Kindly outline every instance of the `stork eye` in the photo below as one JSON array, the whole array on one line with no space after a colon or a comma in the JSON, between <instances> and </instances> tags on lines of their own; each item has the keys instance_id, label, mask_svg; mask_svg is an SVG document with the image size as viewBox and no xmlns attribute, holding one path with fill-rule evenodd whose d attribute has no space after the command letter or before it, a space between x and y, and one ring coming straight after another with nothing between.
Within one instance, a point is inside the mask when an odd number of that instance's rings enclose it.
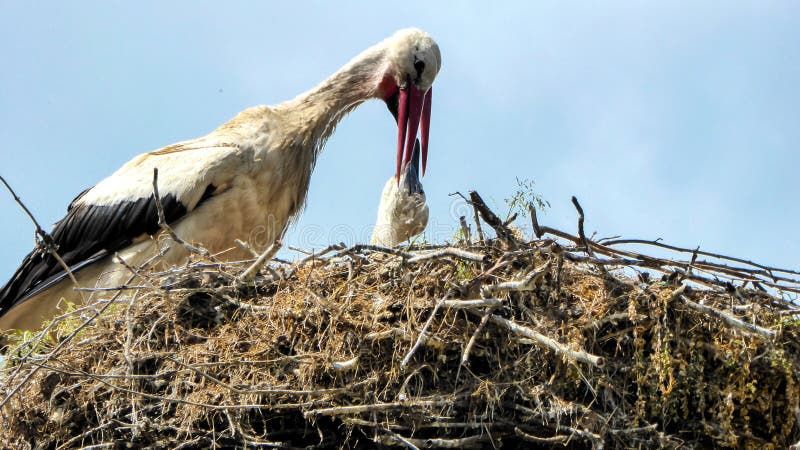
<instances>
[{"instance_id":1,"label":"stork eye","mask_svg":"<svg viewBox=\"0 0 800 450\"><path fill-rule=\"evenodd\" d=\"M417 77L420 77L423 72L425 68L425 62L421 60L417 60L414 62L414 66L417 73Z\"/></svg>"}]
</instances>

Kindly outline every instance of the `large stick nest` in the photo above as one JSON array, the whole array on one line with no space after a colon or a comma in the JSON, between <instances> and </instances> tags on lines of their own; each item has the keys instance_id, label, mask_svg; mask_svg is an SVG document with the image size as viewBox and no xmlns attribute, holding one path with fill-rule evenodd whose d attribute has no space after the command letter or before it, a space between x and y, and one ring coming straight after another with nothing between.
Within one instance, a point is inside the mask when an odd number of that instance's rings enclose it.
<instances>
[{"instance_id":1,"label":"large stick nest","mask_svg":"<svg viewBox=\"0 0 800 450\"><path fill-rule=\"evenodd\" d=\"M336 447L481 448L526 445L584 448L714 446L785 447L800 440L800 335L795 300L799 273L760 266L743 260L673 248L672 259L620 249L630 241L593 241L584 236L582 211L578 236L533 224L539 238L526 242L490 212L475 193L470 201L499 237L468 236L455 246L395 250L366 246L334 246L293 263L273 261L249 281L240 276L253 262L223 263L197 257L184 267L158 271L157 264L135 269L139 277L120 289L94 293L105 300L57 318L45 333L29 338L6 356L10 361L0 385L0 445L9 448L149 448Z\"/></svg>"}]
</instances>

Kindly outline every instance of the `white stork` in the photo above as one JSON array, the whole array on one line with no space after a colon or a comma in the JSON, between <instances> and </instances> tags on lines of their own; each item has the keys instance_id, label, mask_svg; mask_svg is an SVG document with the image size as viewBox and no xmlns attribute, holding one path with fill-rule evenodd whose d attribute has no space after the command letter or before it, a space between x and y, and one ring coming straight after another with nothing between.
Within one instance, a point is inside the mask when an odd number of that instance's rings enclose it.
<instances>
[{"instance_id":1,"label":"white stork","mask_svg":"<svg viewBox=\"0 0 800 450\"><path fill-rule=\"evenodd\" d=\"M271 107L259 106L249 108L204 137L174 144L135 157L106 179L80 194L68 207L66 217L55 224L51 234L60 255L82 287L114 286L130 278L130 272L113 257L116 253L130 266L137 266L156 254L168 237L160 232L152 185L154 168L158 168L158 187L167 222L184 241L201 245L222 260L249 259L250 254L233 243L238 238L261 250L281 238L289 222L303 207L316 159L340 119L363 102L376 97L385 101L398 124L396 180L410 160L416 136L420 132L423 172L426 160L432 95L431 87L442 63L438 44L426 33L417 29L404 29L364 51L319 85L289 101ZM14 275L0 291L0 332L13 329L37 330L45 320L57 314L63 299L80 304L81 299L61 265L49 254L34 250L25 258ZM165 264L180 264L189 257L185 247L172 244L164 257Z\"/></svg>"},{"instance_id":2,"label":"white stork","mask_svg":"<svg viewBox=\"0 0 800 450\"><path fill-rule=\"evenodd\" d=\"M420 151L419 142L417 141L410 161L402 174L398 183L395 177L391 177L387 182L382 192L381 201L379 205L376 223L370 243L388 247L392 247L423 232L427 224L429 212L424 191L419 178L419 167Z\"/></svg>"}]
</instances>

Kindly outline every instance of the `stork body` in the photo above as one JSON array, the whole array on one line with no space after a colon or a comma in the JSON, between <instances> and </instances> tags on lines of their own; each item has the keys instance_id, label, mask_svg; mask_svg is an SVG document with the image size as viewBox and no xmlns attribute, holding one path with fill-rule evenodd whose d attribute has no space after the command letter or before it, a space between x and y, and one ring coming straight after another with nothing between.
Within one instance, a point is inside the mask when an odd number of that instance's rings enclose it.
<instances>
[{"instance_id":1,"label":"stork body","mask_svg":"<svg viewBox=\"0 0 800 450\"><path fill-rule=\"evenodd\" d=\"M423 232L427 224L429 212L423 187L419 178L419 143L417 142L411 160L398 181L395 177L390 178L386 183L382 192L381 199L378 210L376 223L371 240L372 244L388 247L393 247Z\"/></svg>"},{"instance_id":2,"label":"stork body","mask_svg":"<svg viewBox=\"0 0 800 450\"><path fill-rule=\"evenodd\" d=\"M246 259L250 256L233 243L238 238L261 250L281 237L287 226L303 207L317 156L339 120L364 101L375 97L384 100L398 120L398 160L410 159L410 141L403 159L399 135L415 140L417 124L410 124L406 108L420 124L426 141L430 104L430 88L442 61L436 43L422 30L403 30L362 53L321 84L294 99L272 107L258 106L246 110L204 137L171 145L136 157L107 178L78 196L69 206L66 217L57 223L51 233L60 255L77 278L80 287L115 286L130 278L131 272L115 260L115 253L130 266L137 266L169 246L162 263L172 265L186 261L187 250L160 233L152 185L154 168L158 169L158 184L166 219L182 239L204 247L220 259L229 261ZM59 311L62 298L79 304L83 299L59 263L52 256L35 251L27 256L9 282L0 291L0 332L12 329L35 329Z\"/></svg>"}]
</instances>

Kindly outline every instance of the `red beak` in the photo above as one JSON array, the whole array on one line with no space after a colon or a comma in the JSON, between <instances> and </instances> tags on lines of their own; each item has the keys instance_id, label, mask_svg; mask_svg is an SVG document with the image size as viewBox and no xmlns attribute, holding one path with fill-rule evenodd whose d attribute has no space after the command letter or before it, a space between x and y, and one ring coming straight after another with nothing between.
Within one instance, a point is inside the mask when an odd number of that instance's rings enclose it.
<instances>
[{"instance_id":1,"label":"red beak","mask_svg":"<svg viewBox=\"0 0 800 450\"><path fill-rule=\"evenodd\" d=\"M398 183L400 174L410 162L418 130L421 130L421 146L422 174L424 175L426 166L430 121L432 89L424 93L412 84L408 88L399 90L398 105L398 134L396 176Z\"/></svg>"}]
</instances>

